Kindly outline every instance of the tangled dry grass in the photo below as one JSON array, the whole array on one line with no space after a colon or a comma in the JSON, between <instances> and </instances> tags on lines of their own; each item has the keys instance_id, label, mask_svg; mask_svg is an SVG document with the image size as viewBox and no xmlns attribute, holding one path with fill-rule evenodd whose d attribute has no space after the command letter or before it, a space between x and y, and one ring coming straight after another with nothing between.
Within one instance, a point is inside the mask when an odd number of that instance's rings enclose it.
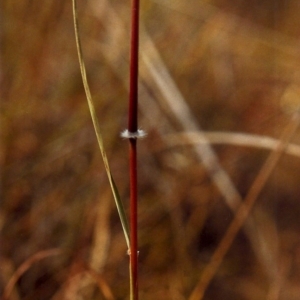
<instances>
[{"instance_id":1,"label":"tangled dry grass","mask_svg":"<svg viewBox=\"0 0 300 300\"><path fill-rule=\"evenodd\" d=\"M149 135L139 145L140 200L139 209L140 270L140 299L191 299L202 273L219 244L235 214L236 209L247 194L270 152L274 151L283 130L300 103L299 49L300 11L298 1L203 1L162 0L142 2L142 19L140 55L140 106L141 126ZM97 146L82 86L75 45L71 1L21 1L5 0L2 4L1 144L0 163L1 170L0 253L0 293L4 299L128 299L128 264L127 249ZM300 222L299 147L300 135L299 129L257 199L247 223L239 232L207 289L204 299L297 300L300 296ZM127 145L119 137L127 122L127 101L129 30L129 2L114 0L78 1L81 35L88 75L112 170L126 206L128 197Z\"/></svg>"}]
</instances>

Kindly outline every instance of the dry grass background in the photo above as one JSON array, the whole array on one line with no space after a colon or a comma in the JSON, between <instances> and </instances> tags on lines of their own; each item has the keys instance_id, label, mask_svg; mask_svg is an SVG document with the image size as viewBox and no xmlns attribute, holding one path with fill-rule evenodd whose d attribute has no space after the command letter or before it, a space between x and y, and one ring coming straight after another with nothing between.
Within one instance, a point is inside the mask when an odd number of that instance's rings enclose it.
<instances>
[{"instance_id":1,"label":"dry grass background","mask_svg":"<svg viewBox=\"0 0 300 300\"><path fill-rule=\"evenodd\" d=\"M149 134L139 145L140 203L139 213L140 265L140 299L188 299L231 220L237 204L234 200L245 196L270 151L259 147L241 147L231 143L210 144L206 131L221 132L252 134L278 138L299 102L300 88L299 57L300 9L299 1L230 1L163 0L159 1L142 1L140 85L140 124ZM125 241L111 195L93 130L82 86L75 46L71 7L71 1L20 1L6 0L2 2L1 25L1 95L1 211L0 294L12 278L17 279L8 299L128 299L128 260ZM284 155L257 201L248 225L239 233L207 291L203 299L300 300L300 201L300 169L299 150L296 146L294 156ZM83 49L92 91L113 173L126 206L128 197L128 179L127 144L118 136L127 124L127 94L130 2L117 0L90 0L78 2ZM193 131L207 143L197 144L194 136L188 138L176 134ZM18 280L15 271L22 265L24 272ZM292 142L300 144L299 130Z\"/></svg>"}]
</instances>

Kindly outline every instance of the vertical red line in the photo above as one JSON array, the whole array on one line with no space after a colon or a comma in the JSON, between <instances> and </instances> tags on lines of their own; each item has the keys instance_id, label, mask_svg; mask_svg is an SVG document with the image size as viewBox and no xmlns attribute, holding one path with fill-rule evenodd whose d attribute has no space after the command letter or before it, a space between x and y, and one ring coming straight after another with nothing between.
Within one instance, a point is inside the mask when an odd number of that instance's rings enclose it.
<instances>
[{"instance_id":1,"label":"vertical red line","mask_svg":"<svg viewBox=\"0 0 300 300\"><path fill-rule=\"evenodd\" d=\"M138 125L137 123L138 89L138 64L139 42L139 0L132 0L132 6L131 29L131 41L130 64L130 81L129 104L129 117L128 128L129 132L136 133Z\"/></svg>"},{"instance_id":2,"label":"vertical red line","mask_svg":"<svg viewBox=\"0 0 300 300\"><path fill-rule=\"evenodd\" d=\"M137 189L137 138L129 138L130 147L129 145L130 173L130 270L132 283L131 290L133 296L133 300L138 300L138 238L137 234L138 230L137 217L138 204ZM132 11L131 22L131 40L130 63L130 81L129 104L129 110L128 129L129 133L137 134L138 128L138 119L137 115L138 111L138 65L139 43L139 0L132 0L131 7Z\"/></svg>"},{"instance_id":3,"label":"vertical red line","mask_svg":"<svg viewBox=\"0 0 300 300\"><path fill-rule=\"evenodd\" d=\"M138 238L137 234L138 230L137 231L138 226L137 221L137 207L138 209L137 200L137 149L136 145L137 141L136 139L130 139L130 270L132 278L132 287L133 299L138 300Z\"/></svg>"}]
</instances>

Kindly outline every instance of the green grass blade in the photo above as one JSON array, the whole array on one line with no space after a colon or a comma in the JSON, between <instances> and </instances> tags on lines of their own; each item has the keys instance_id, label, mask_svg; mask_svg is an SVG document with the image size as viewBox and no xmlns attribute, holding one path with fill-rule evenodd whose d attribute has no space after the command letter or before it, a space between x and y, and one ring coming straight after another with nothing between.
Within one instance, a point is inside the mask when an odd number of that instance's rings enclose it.
<instances>
[{"instance_id":1,"label":"green grass blade","mask_svg":"<svg viewBox=\"0 0 300 300\"><path fill-rule=\"evenodd\" d=\"M129 230L128 221L125 212L123 204L120 198L119 193L112 175L110 169L106 153L104 147L102 136L100 129L99 123L96 114L95 109L92 98L86 75L86 70L83 58L82 49L80 40L79 35L79 29L77 15L77 9L76 0L72 0L73 14L74 25L76 44L78 55L80 68L85 92L91 116L95 132L104 164L113 195L117 208L123 229L128 249L130 248L129 237Z\"/></svg>"}]
</instances>

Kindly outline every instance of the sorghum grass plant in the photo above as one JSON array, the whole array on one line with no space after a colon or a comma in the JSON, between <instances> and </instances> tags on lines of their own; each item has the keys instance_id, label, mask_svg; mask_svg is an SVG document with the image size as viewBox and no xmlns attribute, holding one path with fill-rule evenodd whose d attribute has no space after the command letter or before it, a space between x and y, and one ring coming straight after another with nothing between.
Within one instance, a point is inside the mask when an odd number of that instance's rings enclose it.
<instances>
[{"instance_id":1,"label":"sorghum grass plant","mask_svg":"<svg viewBox=\"0 0 300 300\"><path fill-rule=\"evenodd\" d=\"M139 299L197 299L298 300L300 292L299 237L299 169L299 129L289 143L284 133L287 124L297 125L293 115L299 105L299 6L296 1L204 1L163 0L159 1L141 1L139 56L139 126L147 130L148 136L138 147L139 199L138 214L139 282ZM74 26L72 20L72 1L20 1L4 0L1 4L1 123L0 168L1 172L0 221L0 296L9 299L98 299L130 299L129 261L130 227L128 223L125 238L97 143L85 94L74 41ZM130 215L130 181L126 141L119 135L123 129L129 130L127 118L130 70L131 1L109 0L78 1L78 22L86 73L109 165L108 178L117 183L120 197L124 202L124 216Z\"/></svg>"}]
</instances>

